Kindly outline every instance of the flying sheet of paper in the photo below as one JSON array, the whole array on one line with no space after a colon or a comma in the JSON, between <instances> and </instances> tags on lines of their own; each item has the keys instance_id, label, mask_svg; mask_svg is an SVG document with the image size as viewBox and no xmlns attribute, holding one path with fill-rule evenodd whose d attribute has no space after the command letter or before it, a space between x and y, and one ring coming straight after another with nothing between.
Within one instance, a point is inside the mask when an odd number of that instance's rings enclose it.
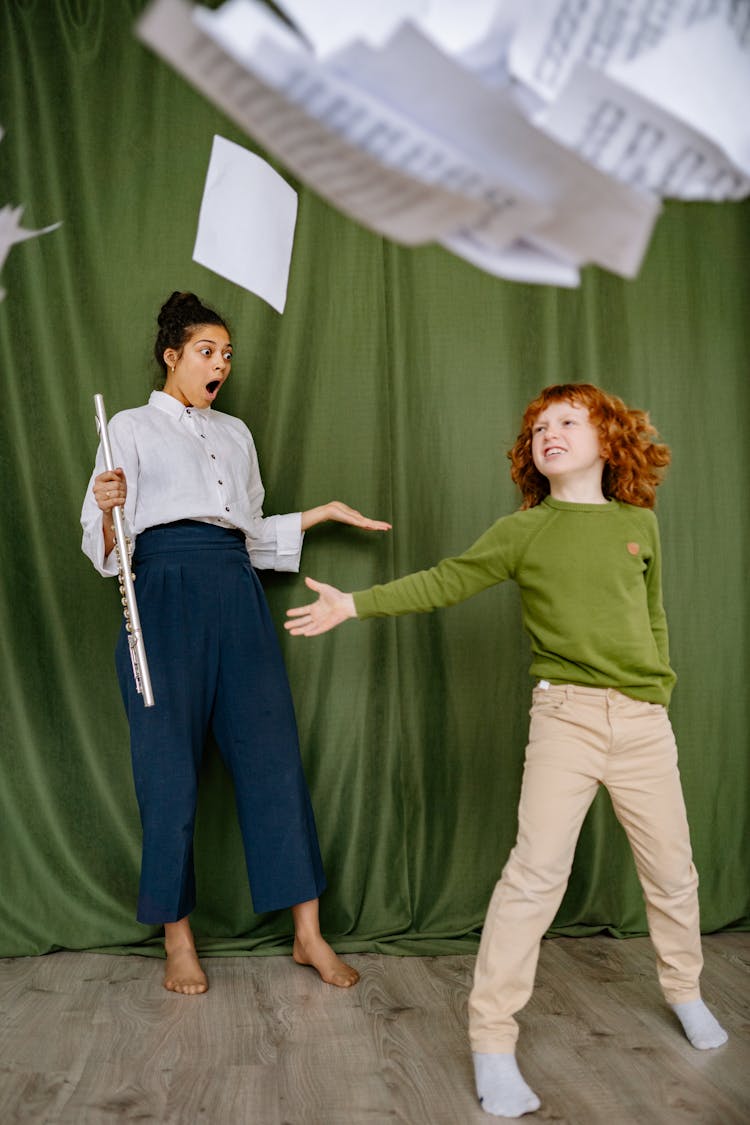
<instances>
[{"instance_id":1,"label":"flying sheet of paper","mask_svg":"<svg viewBox=\"0 0 750 1125\"><path fill-rule=\"evenodd\" d=\"M11 248L15 244L53 231L63 224L58 222L37 230L30 230L23 228L20 224L23 211L23 205L13 208L10 204L0 208L0 269L2 268ZM0 287L0 301L6 296L5 290Z\"/></svg>"},{"instance_id":2,"label":"flying sheet of paper","mask_svg":"<svg viewBox=\"0 0 750 1125\"><path fill-rule=\"evenodd\" d=\"M404 24L381 50L359 42L322 63L287 46L285 38L276 34L267 11L253 0L232 0L228 10L233 19L225 23L225 8L210 13L197 8L194 19L263 80L356 147L376 157L386 168L460 192L485 204L481 209L455 223L451 235L470 226L488 249L499 249L534 231L550 253L598 263L628 277L637 271L659 208L658 201L609 180L536 130L506 96L504 103L453 60L441 52L414 25ZM491 138L472 152L470 140L478 119L491 127ZM278 139L273 151L283 158ZM311 184L326 192L313 178Z\"/></svg>"},{"instance_id":3,"label":"flying sheet of paper","mask_svg":"<svg viewBox=\"0 0 750 1125\"><path fill-rule=\"evenodd\" d=\"M426 13L431 6L430 0L380 0L375 4L354 4L349 0L276 0L276 4L291 20L308 41L317 55L322 57L355 39L361 39L374 44L382 44L405 19Z\"/></svg>"},{"instance_id":4,"label":"flying sheet of paper","mask_svg":"<svg viewBox=\"0 0 750 1125\"><path fill-rule=\"evenodd\" d=\"M484 240L496 246L503 246L550 213L546 206L512 191L501 181L486 175L484 169L457 144L432 129L424 129L395 97L382 98L379 87L372 91L337 75L334 67L318 61L288 41L288 31L256 0L233 0L215 13L196 8L193 19L260 79L352 147L358 159L362 152L378 160L381 177L386 170L466 197L463 222L472 220L469 204L474 200L473 217L481 226ZM320 172L314 168L309 182L326 196L326 185L319 181ZM287 138L277 133L270 147L279 156ZM435 57L444 58L433 48L429 48ZM373 50L367 44L362 44L363 51Z\"/></svg>"},{"instance_id":5,"label":"flying sheet of paper","mask_svg":"<svg viewBox=\"0 0 750 1125\"><path fill-rule=\"evenodd\" d=\"M513 7L521 0L463 0L459 5L453 0L429 0L424 11L415 14L414 21L423 33L446 53L455 56L462 56L483 41L506 8Z\"/></svg>"},{"instance_id":6,"label":"flying sheet of paper","mask_svg":"<svg viewBox=\"0 0 750 1125\"><path fill-rule=\"evenodd\" d=\"M737 28L716 16L691 25L668 36L656 47L633 60L610 67L608 72L616 79L670 113L678 120L698 131L717 144L746 176L750 177L750 4L746 0L745 7L748 14L748 33L744 39L738 37Z\"/></svg>"},{"instance_id":7,"label":"flying sheet of paper","mask_svg":"<svg viewBox=\"0 0 750 1125\"><path fill-rule=\"evenodd\" d=\"M297 210L297 194L269 164L259 156L215 134L201 205L193 259L218 274L261 297L280 313L284 311Z\"/></svg>"},{"instance_id":8,"label":"flying sheet of paper","mask_svg":"<svg viewBox=\"0 0 750 1125\"><path fill-rule=\"evenodd\" d=\"M61 221L37 230L28 230L20 226L23 209L22 204L14 208L8 204L0 209L0 270L4 264L13 245L20 242L51 232L61 226ZM6 291L0 287L0 301L6 296ZM0 142L4 135L4 129L0 124Z\"/></svg>"},{"instance_id":9,"label":"flying sheet of paper","mask_svg":"<svg viewBox=\"0 0 750 1125\"><path fill-rule=\"evenodd\" d=\"M580 275L576 266L539 249L528 242L518 240L502 250L495 250L482 244L481 239L472 232L468 232L441 239L441 245L455 255L462 258L486 272L507 280L572 288L580 285Z\"/></svg>"},{"instance_id":10,"label":"flying sheet of paper","mask_svg":"<svg viewBox=\"0 0 750 1125\"><path fill-rule=\"evenodd\" d=\"M474 22L461 31L455 24L462 19L463 8L457 6L453 0L441 0L431 6L429 17L415 21L422 32L445 53L455 58L487 87L508 89L513 81L509 65L509 50L528 5L528 0L490 0L487 4L482 0L476 0L476 5L480 10L473 15ZM490 18L487 8L493 10Z\"/></svg>"},{"instance_id":11,"label":"flying sheet of paper","mask_svg":"<svg viewBox=\"0 0 750 1125\"><path fill-rule=\"evenodd\" d=\"M526 6L526 12L511 46L510 63L512 73L545 100L553 100L566 83L574 67L582 62L595 69L634 60L661 43L666 36L685 27L703 22L709 17L721 19L737 39L746 41L750 23L750 7L745 0L734 3L719 0L697 3L693 0L641 0L637 3L613 3L609 0L536 0Z\"/></svg>"},{"instance_id":12,"label":"flying sheet of paper","mask_svg":"<svg viewBox=\"0 0 750 1125\"><path fill-rule=\"evenodd\" d=\"M281 50L277 43L264 39L247 44L237 39L221 45L216 41L217 27L212 27L213 37L192 21L193 6L183 0L156 0L143 14L135 28L140 38L264 147L276 155L294 173L341 210L374 230L406 245L429 241L486 211L487 204L445 187L455 181L454 169L443 161L442 175L431 183L383 166L376 157L344 139L301 109L289 95L295 95L294 85L283 94L259 79L240 58L260 42L262 57L269 66L278 59L269 49ZM329 113L358 121L358 108L350 104L344 93L340 105L330 105ZM375 150L385 129L378 131L373 124L369 142ZM308 90L303 69L303 88L310 97L315 91ZM198 9L204 19L213 15L205 9Z\"/></svg>"},{"instance_id":13,"label":"flying sheet of paper","mask_svg":"<svg viewBox=\"0 0 750 1125\"><path fill-rule=\"evenodd\" d=\"M652 190L662 197L718 200L743 198L750 190L750 185L719 148L703 136L634 91L623 86L607 74L579 64L557 100L536 120L540 126L603 171L622 182Z\"/></svg>"},{"instance_id":14,"label":"flying sheet of paper","mask_svg":"<svg viewBox=\"0 0 750 1125\"><path fill-rule=\"evenodd\" d=\"M750 190L745 174L750 163L750 141L746 115L737 114L738 106L750 104L750 2L694 4L693 0L644 0L639 4L613 5L604 0L592 0L584 6L574 0L544 0L522 21L510 49L510 69L538 99L535 122L605 172L627 183L639 184L669 198L722 200L743 198Z\"/></svg>"},{"instance_id":15,"label":"flying sheet of paper","mask_svg":"<svg viewBox=\"0 0 750 1125\"><path fill-rule=\"evenodd\" d=\"M578 267L590 262L630 278L638 271L664 196L708 199L741 198L749 189L741 169L750 159L744 125L727 100L747 99L745 63L750 44L750 0L645 0L614 4L604 0L469 0L460 8L449 0L385 0L379 5L351 5L339 0L280 0L280 6L299 24L304 40L260 0L229 0L215 11L183 0L153 0L136 25L139 36L296 175L340 210L385 236L409 246L435 240L493 273L549 272L571 285ZM699 43L699 32L731 52L730 80L704 48L699 74L712 93L706 102L684 97L690 42ZM343 6L346 18L331 18Z\"/></svg>"},{"instance_id":16,"label":"flying sheet of paper","mask_svg":"<svg viewBox=\"0 0 750 1125\"><path fill-rule=\"evenodd\" d=\"M408 107L414 121L426 131L456 145L517 204L505 215L504 240L493 236L480 219L464 224L449 234L472 232L486 250L500 249L519 238L543 239L545 251L570 262L593 262L626 276L633 276L639 267L661 205L655 197L614 181L538 130L519 110L509 91L487 87L478 77L436 48L415 26L404 25L381 51L357 43L329 59L326 65L375 98L379 91L389 105Z\"/></svg>"}]
</instances>

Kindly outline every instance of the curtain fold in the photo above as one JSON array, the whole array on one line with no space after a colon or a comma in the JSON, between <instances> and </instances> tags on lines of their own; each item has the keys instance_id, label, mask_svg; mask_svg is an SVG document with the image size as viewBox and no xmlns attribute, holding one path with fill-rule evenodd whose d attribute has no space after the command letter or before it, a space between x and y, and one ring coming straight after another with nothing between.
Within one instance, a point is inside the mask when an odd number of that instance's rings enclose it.
<instances>
[{"instance_id":1,"label":"curtain fold","mask_svg":"<svg viewBox=\"0 0 750 1125\"><path fill-rule=\"evenodd\" d=\"M499 516L519 506L505 460L527 402L548 383L586 378L647 409L673 451L673 464L658 497L672 656L679 678L672 709L695 854L704 930L748 926L748 547L750 274L750 204L666 206L639 278L629 283L589 268L578 291L498 282L435 247L400 249L352 223L298 184L300 203L287 306L283 316L190 260L213 133L258 151L257 146L136 41L130 29L142 3L7 0L0 8L0 203L23 204L27 228L63 220L60 230L14 247L3 267L0 324L3 529L0 537L2 720L0 955L26 955L67 947L157 952L156 931L133 920L141 839L129 765L128 734L112 663L120 609L115 583L100 578L80 552L79 510L96 448L92 395L103 392L109 415L147 400L156 370L151 356L158 308L173 289L192 289L230 321L237 360L218 407L245 419L256 438L270 513L340 499L395 524L387 536L327 525L307 534L301 575L262 575L287 662L330 889L322 899L322 927L344 949L439 954L474 949L489 895L514 839L530 690L517 591L508 584L438 614L348 625L314 641L289 638L282 630L285 609L306 599L304 573L353 590L420 568L465 548ZM290 916L253 914L229 780L214 749L204 763L196 838L198 897L194 926L206 953L274 952L290 948ZM632 859L605 793L598 796L584 826L570 885L553 927L557 933L643 933L647 924Z\"/></svg>"}]
</instances>

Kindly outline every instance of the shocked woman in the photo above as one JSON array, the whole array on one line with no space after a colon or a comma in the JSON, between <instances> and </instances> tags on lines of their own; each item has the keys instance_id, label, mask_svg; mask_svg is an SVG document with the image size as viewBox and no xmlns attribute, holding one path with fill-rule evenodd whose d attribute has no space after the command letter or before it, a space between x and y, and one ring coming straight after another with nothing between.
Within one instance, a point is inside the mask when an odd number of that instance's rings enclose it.
<instances>
[{"instance_id":1,"label":"shocked woman","mask_svg":"<svg viewBox=\"0 0 750 1125\"><path fill-rule=\"evenodd\" d=\"M232 345L225 321L192 294L174 292L161 309L154 354L165 375L164 390L152 392L147 405L115 414L108 427L117 470L104 471L101 448L82 509L83 549L101 575L117 575L113 508L122 506L132 549L139 610L156 704L145 709L133 680L124 624L117 644L116 667L130 727L134 781L144 835L137 917L144 924L165 926L165 988L190 996L208 988L188 919L195 905L193 838L199 768L208 731L212 731L233 779L254 907L257 913L291 907L295 930L293 957L298 963L313 966L327 983L348 988L359 979L355 970L341 961L319 932L318 899L326 885L309 795L301 763L293 706L276 634L255 568L298 571L304 531L328 519L369 530L388 530L389 524L370 519L337 500L303 512L263 517L263 490L253 438L243 422L212 407L232 367Z\"/></svg>"}]
</instances>

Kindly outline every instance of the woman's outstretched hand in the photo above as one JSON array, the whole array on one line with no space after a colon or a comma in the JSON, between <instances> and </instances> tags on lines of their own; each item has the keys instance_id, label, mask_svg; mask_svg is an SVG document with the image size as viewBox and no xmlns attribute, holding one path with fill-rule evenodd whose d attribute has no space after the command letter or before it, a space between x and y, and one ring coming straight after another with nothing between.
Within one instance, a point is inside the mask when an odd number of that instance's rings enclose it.
<instances>
[{"instance_id":1,"label":"woman's outstretched hand","mask_svg":"<svg viewBox=\"0 0 750 1125\"><path fill-rule=\"evenodd\" d=\"M383 521L373 520L340 501L333 501L302 512L302 530L304 531L322 522L333 521L347 524L367 530L378 531L386 531L391 529L391 524Z\"/></svg>"},{"instance_id":2,"label":"woman's outstretched hand","mask_svg":"<svg viewBox=\"0 0 750 1125\"><path fill-rule=\"evenodd\" d=\"M293 619L285 622L285 629L293 635L314 636L327 632L349 618L356 617L356 611L351 593L345 593L330 585L325 584L308 577L305 582L309 589L318 592L318 600L308 605L287 610L287 617Z\"/></svg>"}]
</instances>

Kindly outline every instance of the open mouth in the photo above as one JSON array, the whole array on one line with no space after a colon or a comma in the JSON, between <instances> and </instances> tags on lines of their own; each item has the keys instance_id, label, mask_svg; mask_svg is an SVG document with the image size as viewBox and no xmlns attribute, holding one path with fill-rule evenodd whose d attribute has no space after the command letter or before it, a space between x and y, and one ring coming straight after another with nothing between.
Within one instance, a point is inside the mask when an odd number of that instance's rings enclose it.
<instances>
[{"instance_id":1,"label":"open mouth","mask_svg":"<svg viewBox=\"0 0 750 1125\"><path fill-rule=\"evenodd\" d=\"M206 390L212 395L217 391L221 381L217 379L209 382L206 386Z\"/></svg>"}]
</instances>

